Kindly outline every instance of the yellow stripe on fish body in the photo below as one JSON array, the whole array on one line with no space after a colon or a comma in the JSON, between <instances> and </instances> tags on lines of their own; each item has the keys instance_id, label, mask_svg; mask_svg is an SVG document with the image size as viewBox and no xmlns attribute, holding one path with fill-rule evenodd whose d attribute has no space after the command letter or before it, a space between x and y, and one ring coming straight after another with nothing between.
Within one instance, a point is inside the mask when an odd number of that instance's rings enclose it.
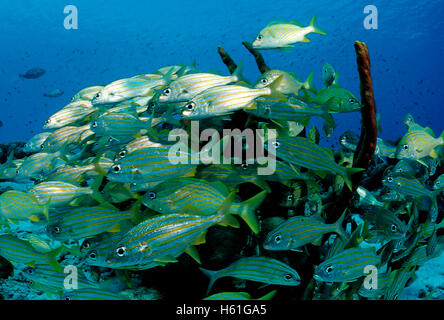
<instances>
[{"instance_id":1,"label":"yellow stripe on fish body","mask_svg":"<svg viewBox=\"0 0 444 320\"><path fill-rule=\"evenodd\" d=\"M93 105L106 104L112 104L140 96L143 96L151 94L153 89L166 85L163 75L154 75L157 77L147 77L147 75L134 76L134 77L117 80L107 85L98 92L91 101Z\"/></svg>"},{"instance_id":2,"label":"yellow stripe on fish body","mask_svg":"<svg viewBox=\"0 0 444 320\"><path fill-rule=\"evenodd\" d=\"M72 97L71 100L73 102L79 100L88 100L88 101L92 100L97 93L105 87L101 86L90 86L92 87L88 87L81 90Z\"/></svg>"},{"instance_id":3,"label":"yellow stripe on fish body","mask_svg":"<svg viewBox=\"0 0 444 320\"><path fill-rule=\"evenodd\" d=\"M353 281L361 277L365 276L364 269L368 266L373 266L378 267L381 258L377 256L374 248L349 248L334 256L329 258L316 267L314 273L314 279L318 281L329 282L348 282Z\"/></svg>"},{"instance_id":4,"label":"yellow stripe on fish body","mask_svg":"<svg viewBox=\"0 0 444 320\"><path fill-rule=\"evenodd\" d=\"M170 155L170 146L164 146L162 147L145 147L138 149L126 154L123 158L117 160L115 164L110 169L106 177L113 181L135 183L142 180L145 182L162 181L172 177L183 176L191 170L196 168L197 164L192 164L193 155L183 151L179 154L175 154L175 159L178 163L172 163Z\"/></svg>"},{"instance_id":5,"label":"yellow stripe on fish body","mask_svg":"<svg viewBox=\"0 0 444 320\"><path fill-rule=\"evenodd\" d=\"M43 129L56 129L60 128L64 126L70 125L82 120L86 117L92 113L97 111L98 109L92 106L91 102L87 100L76 100L78 101L72 102L59 111L52 115L44 124Z\"/></svg>"},{"instance_id":6,"label":"yellow stripe on fish body","mask_svg":"<svg viewBox=\"0 0 444 320\"><path fill-rule=\"evenodd\" d=\"M391 158L395 158L396 156L396 146L392 146L386 143L380 138L378 136L377 141L377 142L375 150L375 154L376 156L385 158L386 157Z\"/></svg>"},{"instance_id":7,"label":"yellow stripe on fish body","mask_svg":"<svg viewBox=\"0 0 444 320\"><path fill-rule=\"evenodd\" d=\"M98 135L115 136L124 136L133 135L137 134L140 130L146 130L151 127L151 123L142 121L136 116L127 113L115 112L110 112L112 113L107 113L100 116L91 124L91 130Z\"/></svg>"},{"instance_id":8,"label":"yellow stripe on fish body","mask_svg":"<svg viewBox=\"0 0 444 320\"><path fill-rule=\"evenodd\" d=\"M181 213L185 212L200 215L209 215L217 213L219 209L221 209L229 195L228 189L221 183L213 183L203 180L192 178L175 178L162 182L151 189L143 196L143 203L148 207L156 211L163 213ZM262 202L265 196L266 191L264 191L244 202L240 203L231 203L229 208L225 211L230 214L240 216L249 226L253 232L258 233L259 229L255 211Z\"/></svg>"},{"instance_id":9,"label":"yellow stripe on fish body","mask_svg":"<svg viewBox=\"0 0 444 320\"><path fill-rule=\"evenodd\" d=\"M43 254L38 252L34 249L32 245L27 242L12 235L5 234L0 236L0 255L9 261L14 262L28 264L32 264L38 262L47 262L47 256Z\"/></svg>"},{"instance_id":10,"label":"yellow stripe on fish body","mask_svg":"<svg viewBox=\"0 0 444 320\"><path fill-rule=\"evenodd\" d=\"M279 137L267 147L269 152L279 158L297 166L303 167L322 173L334 173L343 177L348 187L351 188L351 176L353 173L363 170L356 168L348 168L338 165L334 160L331 150L319 146L306 138L298 137Z\"/></svg>"},{"instance_id":11,"label":"yellow stripe on fish body","mask_svg":"<svg viewBox=\"0 0 444 320\"><path fill-rule=\"evenodd\" d=\"M224 215L199 216L184 214L171 214L159 216L146 220L132 228L115 246L114 250L108 256L107 261L111 268L127 266L135 266L146 269L172 262L189 247L209 228L225 219Z\"/></svg>"},{"instance_id":12,"label":"yellow stripe on fish body","mask_svg":"<svg viewBox=\"0 0 444 320\"><path fill-rule=\"evenodd\" d=\"M197 94L209 88L217 86L226 85L233 82L239 81L239 77L235 75L227 76L222 76L210 73L194 73L182 76L170 83L168 87L163 90L159 97L159 101L162 102L188 101Z\"/></svg>"},{"instance_id":13,"label":"yellow stripe on fish body","mask_svg":"<svg viewBox=\"0 0 444 320\"><path fill-rule=\"evenodd\" d=\"M242 258L236 261L229 266L223 269L217 271L213 271L200 268L210 279L210 281L207 293L210 291L215 281L220 278L225 277L232 277L269 284L291 286L296 286L300 284L300 277L297 272L297 271L284 263L278 260L266 257L250 257L246 258Z\"/></svg>"},{"instance_id":14,"label":"yellow stripe on fish body","mask_svg":"<svg viewBox=\"0 0 444 320\"><path fill-rule=\"evenodd\" d=\"M40 204L46 204L50 201L50 207L57 207L64 206L68 205L71 201L77 197L84 195L92 195L94 191L90 188L84 187L78 187L69 183L64 182L60 181L46 181L38 184L29 190L29 192L36 196L37 199Z\"/></svg>"},{"instance_id":15,"label":"yellow stripe on fish body","mask_svg":"<svg viewBox=\"0 0 444 320\"><path fill-rule=\"evenodd\" d=\"M17 175L21 177L28 177L30 178L37 177L41 174L55 170L56 168L55 164L57 159L61 161L63 160L59 159L60 153L57 152L53 153L40 152L32 155L26 158L21 165L17 170Z\"/></svg>"},{"instance_id":16,"label":"yellow stripe on fish body","mask_svg":"<svg viewBox=\"0 0 444 320\"><path fill-rule=\"evenodd\" d=\"M120 230L120 225L128 225L132 224L130 220L134 215L130 212L123 212L103 207L79 207L66 212L57 220L51 219L46 228L49 235L53 238L60 241L73 240L77 240L90 237L107 232L115 232Z\"/></svg>"},{"instance_id":17,"label":"yellow stripe on fish body","mask_svg":"<svg viewBox=\"0 0 444 320\"><path fill-rule=\"evenodd\" d=\"M89 171L91 171L95 169L95 167L92 163L91 165L87 165L78 167L69 167L71 166L63 167L58 169L54 172L48 175L45 180L50 181L59 181L76 184L77 183L81 182L83 174Z\"/></svg>"},{"instance_id":18,"label":"yellow stripe on fish body","mask_svg":"<svg viewBox=\"0 0 444 320\"><path fill-rule=\"evenodd\" d=\"M204 118L226 114L248 107L252 104L257 97L265 95L271 95L272 93L271 89L267 87L260 89L251 89L247 87L236 85L226 85L209 88L193 97L184 107L182 114L183 118L188 119L195 119Z\"/></svg>"},{"instance_id":19,"label":"yellow stripe on fish body","mask_svg":"<svg viewBox=\"0 0 444 320\"><path fill-rule=\"evenodd\" d=\"M88 124L80 127L74 126L66 126L58 129L52 132L45 141L42 146L42 152L56 152L66 145L74 143L80 141L81 137L84 132L89 130L90 125ZM90 133L87 134L90 135Z\"/></svg>"},{"instance_id":20,"label":"yellow stripe on fish body","mask_svg":"<svg viewBox=\"0 0 444 320\"><path fill-rule=\"evenodd\" d=\"M278 226L267 235L264 242L263 247L268 250L294 250L302 246L320 239L325 234L335 232L345 238L345 233L342 228L341 225L343 217L340 218L336 224L325 224L324 222L317 218L301 216L296 216L289 219Z\"/></svg>"}]
</instances>

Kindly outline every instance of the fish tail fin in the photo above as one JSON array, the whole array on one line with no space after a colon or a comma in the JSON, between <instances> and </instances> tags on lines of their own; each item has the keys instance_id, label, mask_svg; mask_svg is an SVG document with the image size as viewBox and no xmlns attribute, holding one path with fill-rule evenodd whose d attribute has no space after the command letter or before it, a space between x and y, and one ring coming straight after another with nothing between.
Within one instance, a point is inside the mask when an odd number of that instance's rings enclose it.
<instances>
[{"instance_id":1,"label":"fish tail fin","mask_svg":"<svg viewBox=\"0 0 444 320\"><path fill-rule=\"evenodd\" d=\"M221 206L216 213L224 215L221 221L221 225L226 226L230 226L235 228L239 228L239 221L230 214L230 209L234 200L236 193L236 191L232 191L227 197L224 201Z\"/></svg>"},{"instance_id":2,"label":"fish tail fin","mask_svg":"<svg viewBox=\"0 0 444 320\"><path fill-rule=\"evenodd\" d=\"M311 20L310 25L313 29L314 34L315 33L318 33L323 35L327 35L327 34L324 30L320 29L317 25L316 18L316 16L313 16Z\"/></svg>"},{"instance_id":3,"label":"fish tail fin","mask_svg":"<svg viewBox=\"0 0 444 320\"><path fill-rule=\"evenodd\" d=\"M43 212L42 212L45 217L47 220L48 222L49 220L49 212L50 208L51 198L43 205Z\"/></svg>"},{"instance_id":4,"label":"fish tail fin","mask_svg":"<svg viewBox=\"0 0 444 320\"><path fill-rule=\"evenodd\" d=\"M260 300L271 300L275 295L277 291L278 290L274 290L270 292L259 298L257 299Z\"/></svg>"},{"instance_id":5,"label":"fish tail fin","mask_svg":"<svg viewBox=\"0 0 444 320\"><path fill-rule=\"evenodd\" d=\"M245 79L242 74L243 70L243 62L239 62L236 68L232 74L232 75L235 79L235 82L244 82L248 84L249 83L248 80Z\"/></svg>"},{"instance_id":6,"label":"fish tail fin","mask_svg":"<svg viewBox=\"0 0 444 320\"><path fill-rule=\"evenodd\" d=\"M114 210L118 211L118 209L114 206L106 201L103 197L99 189L102 183L104 176L102 175L98 175L93 182L91 186L91 188L92 192L91 197L98 202L101 206Z\"/></svg>"},{"instance_id":7,"label":"fish tail fin","mask_svg":"<svg viewBox=\"0 0 444 320\"><path fill-rule=\"evenodd\" d=\"M214 283L217 279L217 271L210 270L202 268L199 268L205 275L209 277L209 284L206 292L207 296L211 290L212 286L213 288Z\"/></svg>"},{"instance_id":8,"label":"fish tail fin","mask_svg":"<svg viewBox=\"0 0 444 320\"><path fill-rule=\"evenodd\" d=\"M62 268L58 261L57 262L57 257L64 249L64 247L62 246L58 248L47 253L47 261L49 265L53 267L56 271L62 272Z\"/></svg>"},{"instance_id":9,"label":"fish tail fin","mask_svg":"<svg viewBox=\"0 0 444 320\"><path fill-rule=\"evenodd\" d=\"M336 230L338 235L344 240L346 240L347 237L345 231L342 226L344 220L346 216L346 213L347 209L345 209L341 216L337 221L335 224L336 224Z\"/></svg>"},{"instance_id":10,"label":"fish tail fin","mask_svg":"<svg viewBox=\"0 0 444 320\"><path fill-rule=\"evenodd\" d=\"M311 72L304 83L303 82L303 87L307 90L311 92L316 93L317 91L314 86L313 81L313 77L314 73L312 72Z\"/></svg>"},{"instance_id":11,"label":"fish tail fin","mask_svg":"<svg viewBox=\"0 0 444 320\"><path fill-rule=\"evenodd\" d=\"M256 216L255 211L261 204L265 198L267 194L267 190L264 190L247 200L241 203L240 211L239 215L247 224L254 233L257 234L259 233L259 223Z\"/></svg>"},{"instance_id":12,"label":"fish tail fin","mask_svg":"<svg viewBox=\"0 0 444 320\"><path fill-rule=\"evenodd\" d=\"M343 177L346 184L349 188L351 191L352 189L352 177L354 174L362 171L366 169L360 168L345 168L345 174Z\"/></svg>"}]
</instances>

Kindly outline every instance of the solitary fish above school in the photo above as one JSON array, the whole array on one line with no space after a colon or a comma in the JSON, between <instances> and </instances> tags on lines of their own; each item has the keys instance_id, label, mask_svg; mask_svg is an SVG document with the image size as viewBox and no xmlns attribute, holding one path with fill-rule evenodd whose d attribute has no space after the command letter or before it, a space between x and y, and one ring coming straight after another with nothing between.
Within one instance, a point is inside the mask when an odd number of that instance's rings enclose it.
<instances>
[{"instance_id":1,"label":"solitary fish above school","mask_svg":"<svg viewBox=\"0 0 444 320\"><path fill-rule=\"evenodd\" d=\"M44 69L40 68L34 68L30 69L23 74L18 75L23 78L30 79L35 79L40 77L46 72Z\"/></svg>"},{"instance_id":2,"label":"solitary fish above school","mask_svg":"<svg viewBox=\"0 0 444 320\"><path fill-rule=\"evenodd\" d=\"M317 28L315 16L313 16L309 26L303 27L299 22L293 21L288 22L280 21L276 21L269 23L266 27L261 30L252 44L253 48L258 49L272 49L277 48L283 50L287 50L298 42L310 42L310 40L305 36L310 33L318 33L324 35L327 33L318 27Z\"/></svg>"},{"instance_id":3,"label":"solitary fish above school","mask_svg":"<svg viewBox=\"0 0 444 320\"><path fill-rule=\"evenodd\" d=\"M310 96L308 93L304 95L304 97L308 103L313 103L320 106L326 106L330 113L335 113L352 112L360 110L362 106L359 100L349 91L345 89L331 86L332 87L325 88L318 91L315 97Z\"/></svg>"}]
</instances>

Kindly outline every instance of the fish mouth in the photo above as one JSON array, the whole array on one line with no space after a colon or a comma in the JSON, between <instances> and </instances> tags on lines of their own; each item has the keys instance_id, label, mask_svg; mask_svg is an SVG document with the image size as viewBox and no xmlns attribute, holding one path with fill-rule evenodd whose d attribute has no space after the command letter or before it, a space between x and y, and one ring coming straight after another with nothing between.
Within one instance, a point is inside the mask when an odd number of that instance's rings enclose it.
<instances>
[{"instance_id":1,"label":"fish mouth","mask_svg":"<svg viewBox=\"0 0 444 320\"><path fill-rule=\"evenodd\" d=\"M313 278L318 281L323 281L321 277L319 275L315 274L314 273Z\"/></svg>"}]
</instances>

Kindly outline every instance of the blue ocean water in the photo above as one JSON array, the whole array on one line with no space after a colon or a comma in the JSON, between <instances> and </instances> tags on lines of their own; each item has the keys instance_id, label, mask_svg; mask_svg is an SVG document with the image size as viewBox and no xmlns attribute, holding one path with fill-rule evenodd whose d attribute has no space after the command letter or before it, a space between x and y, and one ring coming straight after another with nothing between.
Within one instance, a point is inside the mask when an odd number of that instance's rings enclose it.
<instances>
[{"instance_id":1,"label":"blue ocean water","mask_svg":"<svg viewBox=\"0 0 444 320\"><path fill-rule=\"evenodd\" d=\"M437 134L443 130L443 107L444 90L442 86L444 40L442 36L444 7L441 1L384 1L380 0L362 1L351 0L273 1L266 0L244 1L235 0L215 1L135 1L98 0L56 1L51 0L29 1L0 1L0 19L2 27L2 49L0 53L0 89L1 113L0 142L24 140L41 131L42 124L48 117L69 102L70 97L82 88L142 73L149 73L162 66L179 63L191 64L195 60L200 70L214 69L227 73L215 49L220 45L237 61L244 61L246 77L255 82L259 74L253 59L241 44L243 40L252 41L263 26L274 20L296 20L307 25L315 14L320 27L328 32L328 37L312 33L310 43L298 43L291 53L274 50L262 51L268 66L294 72L304 80L314 70L316 88L322 87L321 69L325 61L331 63L340 74L339 83L359 97L359 84L353 45L354 40L365 41L370 49L375 97L385 139L398 139L405 131L401 118L409 111L419 124L430 126ZM348 129L358 132L360 115L355 113L334 117L338 125L335 135L326 143L337 143L337 135ZM66 30L62 24L66 16L63 11L64 7L71 4L78 8L78 30ZM363 11L366 5L375 5L378 10L378 30L365 30L363 23L366 15ZM34 66L46 69L46 74L37 79L25 79L18 76ZM44 97L42 93L61 88L65 93L57 98Z\"/></svg>"}]
</instances>

